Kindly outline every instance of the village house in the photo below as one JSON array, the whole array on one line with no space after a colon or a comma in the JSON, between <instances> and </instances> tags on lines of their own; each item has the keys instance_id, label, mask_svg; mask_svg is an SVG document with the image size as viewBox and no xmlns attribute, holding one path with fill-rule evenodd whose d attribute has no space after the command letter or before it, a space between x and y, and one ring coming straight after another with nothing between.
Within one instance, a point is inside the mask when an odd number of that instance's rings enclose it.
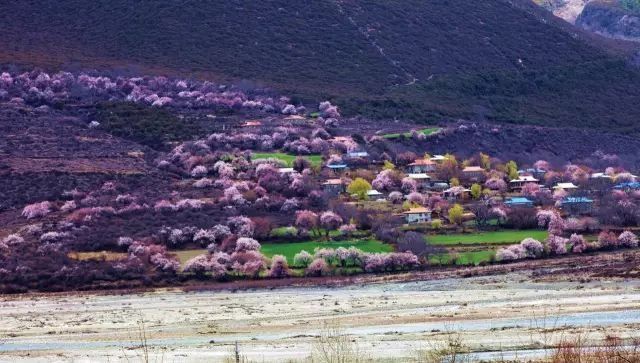
<instances>
[{"instance_id":1,"label":"village house","mask_svg":"<svg viewBox=\"0 0 640 363\"><path fill-rule=\"evenodd\" d=\"M346 155L348 159L365 159L369 157L369 156L368 152L364 151L350 151L352 152L348 152Z\"/></svg>"},{"instance_id":2,"label":"village house","mask_svg":"<svg viewBox=\"0 0 640 363\"><path fill-rule=\"evenodd\" d=\"M530 208L534 206L534 202L531 200L525 197L511 197L513 198L508 198L504 203L506 206L511 207L521 207Z\"/></svg>"},{"instance_id":3,"label":"village house","mask_svg":"<svg viewBox=\"0 0 640 363\"><path fill-rule=\"evenodd\" d=\"M408 174L408 178L415 180L419 189L425 189L429 187L431 183L431 177L428 175L424 173L418 173L416 174Z\"/></svg>"},{"instance_id":4,"label":"village house","mask_svg":"<svg viewBox=\"0 0 640 363\"><path fill-rule=\"evenodd\" d=\"M327 193L333 195L338 195L344 192L345 192L345 186L342 180L340 179L328 179L328 180L323 183L322 182L323 190Z\"/></svg>"},{"instance_id":5,"label":"village house","mask_svg":"<svg viewBox=\"0 0 640 363\"><path fill-rule=\"evenodd\" d=\"M331 164L327 165L327 168L333 172L333 173L338 174L347 170L348 168L349 167L345 164Z\"/></svg>"},{"instance_id":6,"label":"village house","mask_svg":"<svg viewBox=\"0 0 640 363\"><path fill-rule=\"evenodd\" d=\"M476 166L468 166L470 167L465 167L462 171L462 177L467 180L476 182L478 181L482 181L485 179L486 173L484 169L480 167Z\"/></svg>"},{"instance_id":7,"label":"village house","mask_svg":"<svg viewBox=\"0 0 640 363\"><path fill-rule=\"evenodd\" d=\"M640 182L627 182L625 183L620 183L615 186L614 189L627 191L640 190Z\"/></svg>"},{"instance_id":8,"label":"village house","mask_svg":"<svg viewBox=\"0 0 640 363\"><path fill-rule=\"evenodd\" d=\"M572 215L587 214L591 212L593 208L593 200L585 197L565 197L561 202L561 208L566 212Z\"/></svg>"},{"instance_id":9,"label":"village house","mask_svg":"<svg viewBox=\"0 0 640 363\"><path fill-rule=\"evenodd\" d=\"M431 222L431 212L429 209L422 207L417 208L411 208L410 210L403 212L405 219L406 223L411 224Z\"/></svg>"},{"instance_id":10,"label":"village house","mask_svg":"<svg viewBox=\"0 0 640 363\"><path fill-rule=\"evenodd\" d=\"M417 159L407 166L407 171L412 174L431 173L436 171L437 166L436 162L429 159Z\"/></svg>"},{"instance_id":11,"label":"village house","mask_svg":"<svg viewBox=\"0 0 640 363\"><path fill-rule=\"evenodd\" d=\"M434 181L430 186L430 188L429 189L433 191L444 191L448 189L449 188L449 184L446 182L438 181Z\"/></svg>"},{"instance_id":12,"label":"village house","mask_svg":"<svg viewBox=\"0 0 640 363\"><path fill-rule=\"evenodd\" d=\"M509 185L511 189L512 190L517 191L521 190L524 185L529 184L536 184L540 181L539 180L530 175L522 175L515 179L511 180Z\"/></svg>"},{"instance_id":13,"label":"village house","mask_svg":"<svg viewBox=\"0 0 640 363\"><path fill-rule=\"evenodd\" d=\"M521 175L530 175L537 179L542 179L546 175L547 171L542 169L530 168L526 168L528 169L524 169L518 170L518 174Z\"/></svg>"},{"instance_id":14,"label":"village house","mask_svg":"<svg viewBox=\"0 0 640 363\"><path fill-rule=\"evenodd\" d=\"M589 178L589 186L593 189L599 189L606 188L610 187L613 183L613 179L611 176L604 173L599 172L597 173L592 173Z\"/></svg>"},{"instance_id":15,"label":"village house","mask_svg":"<svg viewBox=\"0 0 640 363\"><path fill-rule=\"evenodd\" d=\"M470 197L470 190L460 186L455 186L457 187L452 187L448 189L443 192L443 198L451 202L459 201L469 199Z\"/></svg>"},{"instance_id":16,"label":"village house","mask_svg":"<svg viewBox=\"0 0 640 363\"><path fill-rule=\"evenodd\" d=\"M442 155L436 155L432 157L431 156L430 160L437 163L442 163L442 162L447 159Z\"/></svg>"},{"instance_id":17,"label":"village house","mask_svg":"<svg viewBox=\"0 0 640 363\"><path fill-rule=\"evenodd\" d=\"M577 189L578 191L578 186L577 186L571 182L565 183L567 182L562 182L564 183L557 183L556 186L553 187L554 190L562 190L568 193L571 193L576 191Z\"/></svg>"},{"instance_id":18,"label":"village house","mask_svg":"<svg viewBox=\"0 0 640 363\"><path fill-rule=\"evenodd\" d=\"M378 200L384 197L384 194L374 189L372 189L367 192L367 196L369 200Z\"/></svg>"}]
</instances>

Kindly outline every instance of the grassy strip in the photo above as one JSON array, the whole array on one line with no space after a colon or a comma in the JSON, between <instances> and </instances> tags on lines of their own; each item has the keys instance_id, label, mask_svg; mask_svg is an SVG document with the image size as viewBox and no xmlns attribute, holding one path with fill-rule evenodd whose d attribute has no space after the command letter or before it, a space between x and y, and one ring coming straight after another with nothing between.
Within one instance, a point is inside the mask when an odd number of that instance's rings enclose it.
<instances>
[{"instance_id":1,"label":"grassy strip","mask_svg":"<svg viewBox=\"0 0 640 363\"><path fill-rule=\"evenodd\" d=\"M253 159L265 159L272 158L280 160L285 163L288 167L292 167L293 163L297 156L289 154L277 152L271 152L269 153L253 153ZM309 155L303 157L309 161L314 166L320 166L322 163L322 155L317 154Z\"/></svg>"},{"instance_id":2,"label":"grassy strip","mask_svg":"<svg viewBox=\"0 0 640 363\"><path fill-rule=\"evenodd\" d=\"M533 238L542 241L546 239L548 235L547 231L537 230L507 230L509 231L487 232L483 232L467 234L433 235L427 237L428 242L433 245L446 246L486 244L490 245L513 244L518 243L527 238Z\"/></svg>"},{"instance_id":3,"label":"grassy strip","mask_svg":"<svg viewBox=\"0 0 640 363\"><path fill-rule=\"evenodd\" d=\"M383 138L388 139L394 139L398 138L402 135L405 137L409 137L411 136L411 132L407 132L405 133L396 133L386 134L382 136ZM418 131L418 132L428 136L440 130L440 128L427 128L423 129Z\"/></svg>"},{"instance_id":4,"label":"grassy strip","mask_svg":"<svg viewBox=\"0 0 640 363\"><path fill-rule=\"evenodd\" d=\"M334 248L343 247L347 248L353 246L358 248L365 252L393 252L393 246L371 239L366 239L364 240L326 241L290 242L292 243L268 243L262 244L261 252L268 257L275 255L284 255L290 264L292 264L294 255L303 250L313 254L314 248ZM196 250L171 251L177 256L182 266L190 259L198 255L206 253L207 249L200 249Z\"/></svg>"},{"instance_id":5,"label":"grassy strip","mask_svg":"<svg viewBox=\"0 0 640 363\"><path fill-rule=\"evenodd\" d=\"M455 256L455 264L459 266L466 265L478 265L484 262L491 262L495 255L495 250L485 250L483 251L460 252L458 253L448 253L435 255L430 257L429 260L431 264L440 265L447 265L452 264Z\"/></svg>"}]
</instances>

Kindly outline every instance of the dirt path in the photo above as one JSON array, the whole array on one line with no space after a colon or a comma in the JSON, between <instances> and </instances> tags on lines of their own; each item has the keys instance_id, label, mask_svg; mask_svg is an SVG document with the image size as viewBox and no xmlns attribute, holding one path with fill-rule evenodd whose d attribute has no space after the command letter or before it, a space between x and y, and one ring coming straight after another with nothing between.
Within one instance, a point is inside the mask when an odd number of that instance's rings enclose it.
<instances>
[{"instance_id":1,"label":"dirt path","mask_svg":"<svg viewBox=\"0 0 640 363\"><path fill-rule=\"evenodd\" d=\"M451 278L427 281L386 283L337 287L306 287L234 292L199 292L161 291L130 295L106 295L5 297L0 299L0 361L138 361L144 350L135 348L140 344L138 322L143 320L152 361L222 361L230 356L233 343L237 341L243 355L255 361L305 360L311 353L316 336L326 331L325 324L338 325L341 333L349 335L362 353L370 357L404 361L416 355L418 351L432 349L448 339L448 332L458 332L463 342L484 358L490 358L493 350L514 351L521 358L558 339L579 332L596 341L606 334L624 337L640 333L640 281L604 280L589 282L526 282L531 278L522 272L502 275L457 279Z\"/></svg>"}]
</instances>

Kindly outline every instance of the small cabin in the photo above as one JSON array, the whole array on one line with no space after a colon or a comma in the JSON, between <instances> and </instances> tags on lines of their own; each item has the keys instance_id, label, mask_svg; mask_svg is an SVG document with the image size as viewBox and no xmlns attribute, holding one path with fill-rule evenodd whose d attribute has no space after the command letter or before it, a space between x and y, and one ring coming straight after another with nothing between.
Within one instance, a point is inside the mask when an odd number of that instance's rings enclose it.
<instances>
[{"instance_id":1,"label":"small cabin","mask_svg":"<svg viewBox=\"0 0 640 363\"><path fill-rule=\"evenodd\" d=\"M372 189L367 192L367 198L370 200L378 200L384 197L384 194L374 189Z\"/></svg>"},{"instance_id":2,"label":"small cabin","mask_svg":"<svg viewBox=\"0 0 640 363\"><path fill-rule=\"evenodd\" d=\"M327 168L333 172L337 174L338 174L347 170L348 168L349 167L345 164L329 164L331 165L327 165Z\"/></svg>"},{"instance_id":3,"label":"small cabin","mask_svg":"<svg viewBox=\"0 0 640 363\"><path fill-rule=\"evenodd\" d=\"M568 193L570 193L575 191L579 188L576 185L570 182L566 183L561 183L555 184L557 185L552 188L555 190L562 190Z\"/></svg>"},{"instance_id":4,"label":"small cabin","mask_svg":"<svg viewBox=\"0 0 640 363\"><path fill-rule=\"evenodd\" d=\"M452 187L448 189L443 192L443 198L451 202L453 202L468 199L470 198L470 194L471 190L460 186L456 186L458 187Z\"/></svg>"},{"instance_id":5,"label":"small cabin","mask_svg":"<svg viewBox=\"0 0 640 363\"><path fill-rule=\"evenodd\" d=\"M442 155L436 155L432 157L431 156L430 160L437 163L442 163L442 162L447 159Z\"/></svg>"},{"instance_id":6,"label":"small cabin","mask_svg":"<svg viewBox=\"0 0 640 363\"><path fill-rule=\"evenodd\" d=\"M351 151L353 152L348 152L346 155L348 159L365 159L369 157L369 156L368 152L364 151Z\"/></svg>"},{"instance_id":7,"label":"small cabin","mask_svg":"<svg viewBox=\"0 0 640 363\"><path fill-rule=\"evenodd\" d=\"M329 179L323 183L322 184L323 190L328 193L333 195L337 195L342 193L345 192L345 186L342 180L340 179Z\"/></svg>"},{"instance_id":8,"label":"small cabin","mask_svg":"<svg viewBox=\"0 0 640 363\"><path fill-rule=\"evenodd\" d=\"M531 200L525 197L511 197L513 198L508 198L504 203L506 206L511 207L516 207L530 208L534 206L534 202Z\"/></svg>"},{"instance_id":9,"label":"small cabin","mask_svg":"<svg viewBox=\"0 0 640 363\"><path fill-rule=\"evenodd\" d=\"M468 166L470 167L465 167L462 171L462 175L466 180L473 181L483 181L486 177L486 172L483 168L476 166Z\"/></svg>"},{"instance_id":10,"label":"small cabin","mask_svg":"<svg viewBox=\"0 0 640 363\"><path fill-rule=\"evenodd\" d=\"M424 173L417 173L415 174L408 174L408 178L409 178L416 181L418 188L425 189L423 188L427 188L430 186L431 178L430 176Z\"/></svg>"},{"instance_id":11,"label":"small cabin","mask_svg":"<svg viewBox=\"0 0 640 363\"><path fill-rule=\"evenodd\" d=\"M431 222L431 212L428 208L420 207L418 208L413 208L403 213L406 223L411 224Z\"/></svg>"},{"instance_id":12,"label":"small cabin","mask_svg":"<svg viewBox=\"0 0 640 363\"><path fill-rule=\"evenodd\" d=\"M640 190L640 182L627 182L625 183L620 183L615 186L614 189L620 190L631 191L636 190Z\"/></svg>"},{"instance_id":13,"label":"small cabin","mask_svg":"<svg viewBox=\"0 0 640 363\"><path fill-rule=\"evenodd\" d=\"M560 204L562 209L566 212L572 215L585 214L592 212L594 200L584 197L567 197L562 200Z\"/></svg>"},{"instance_id":14,"label":"small cabin","mask_svg":"<svg viewBox=\"0 0 640 363\"><path fill-rule=\"evenodd\" d=\"M417 159L406 167L409 173L416 174L428 173L435 172L438 164L434 161L429 159Z\"/></svg>"},{"instance_id":15,"label":"small cabin","mask_svg":"<svg viewBox=\"0 0 640 363\"><path fill-rule=\"evenodd\" d=\"M524 185L529 184L538 184L539 180L532 176L528 175L522 175L515 179L511 180L509 184L510 188L513 190L518 191L522 189Z\"/></svg>"}]
</instances>

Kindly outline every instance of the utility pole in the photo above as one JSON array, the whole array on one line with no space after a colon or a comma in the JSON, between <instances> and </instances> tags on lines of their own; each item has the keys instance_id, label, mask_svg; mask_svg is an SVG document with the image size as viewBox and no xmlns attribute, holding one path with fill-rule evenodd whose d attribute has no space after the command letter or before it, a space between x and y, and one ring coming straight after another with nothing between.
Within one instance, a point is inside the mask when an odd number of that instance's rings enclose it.
<instances>
[{"instance_id":1,"label":"utility pole","mask_svg":"<svg viewBox=\"0 0 640 363\"><path fill-rule=\"evenodd\" d=\"M240 363L240 359L238 343L239 342L235 341L235 361L236 363Z\"/></svg>"}]
</instances>

